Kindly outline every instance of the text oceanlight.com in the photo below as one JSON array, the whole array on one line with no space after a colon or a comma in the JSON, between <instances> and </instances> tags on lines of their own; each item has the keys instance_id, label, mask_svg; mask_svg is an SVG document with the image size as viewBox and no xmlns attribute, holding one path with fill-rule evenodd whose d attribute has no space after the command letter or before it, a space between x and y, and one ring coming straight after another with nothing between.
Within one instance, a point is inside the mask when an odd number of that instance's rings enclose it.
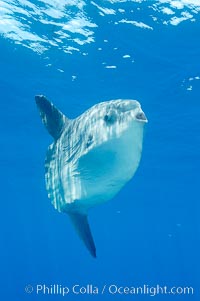
<instances>
[{"instance_id":1,"label":"text oceanlight.com","mask_svg":"<svg viewBox=\"0 0 200 301\"><path fill-rule=\"evenodd\" d=\"M148 295L152 297L158 295L194 295L194 288L190 286L175 286L171 287L165 286L161 286L157 284L154 286L145 284L140 286L122 286L115 284L108 284L110 285L105 284L101 286L96 286L92 284L81 285L79 284L75 284L71 286L68 286L57 284L48 285L44 284L38 284L34 286L28 284L25 288L25 292L29 294L33 293L37 295L57 295L66 296L71 294L76 295L96 295L100 294L121 295Z\"/></svg>"}]
</instances>

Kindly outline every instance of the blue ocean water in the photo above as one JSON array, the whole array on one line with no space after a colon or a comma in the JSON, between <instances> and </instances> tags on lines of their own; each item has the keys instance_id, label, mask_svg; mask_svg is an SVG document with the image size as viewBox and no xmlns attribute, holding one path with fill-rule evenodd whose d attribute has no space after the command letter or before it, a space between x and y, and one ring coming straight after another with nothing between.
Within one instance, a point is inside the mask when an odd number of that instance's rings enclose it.
<instances>
[{"instance_id":1,"label":"blue ocean water","mask_svg":"<svg viewBox=\"0 0 200 301\"><path fill-rule=\"evenodd\" d=\"M77 294L59 295L36 293L36 285L83 286L91 284L101 290L104 285L113 285L127 287L145 286L192 287L195 294L161 294L154 297L158 300L199 300L200 278L199 249L200 243L199 198L200 102L200 4L198 0L169 0L147 1L110 0L98 1L68 0L14 1L1 0L0 5L0 32L1 142L1 282L0 300L143 300L154 298L148 294L112 294L107 291L103 294ZM48 200L44 180L44 161L46 150L52 139L42 125L34 100L35 94L44 94L70 118L75 118L91 106L102 101L121 98L138 99L149 121L146 125L142 158L138 171L132 179L113 200L92 210L89 217L97 249L97 260L92 258L76 235L67 216L56 211ZM33 292L28 294L24 291L27 285L33 286Z\"/></svg>"}]
</instances>

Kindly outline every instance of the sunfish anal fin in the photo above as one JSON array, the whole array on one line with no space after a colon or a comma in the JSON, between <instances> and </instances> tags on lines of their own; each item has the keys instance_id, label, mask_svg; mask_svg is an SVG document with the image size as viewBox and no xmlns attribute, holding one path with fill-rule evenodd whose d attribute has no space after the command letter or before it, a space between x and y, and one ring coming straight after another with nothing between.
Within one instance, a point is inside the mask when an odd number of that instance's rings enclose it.
<instances>
[{"instance_id":1,"label":"sunfish anal fin","mask_svg":"<svg viewBox=\"0 0 200 301\"><path fill-rule=\"evenodd\" d=\"M43 123L46 127L51 136L56 140L59 138L65 125L66 125L67 121L69 121L67 117L61 112L49 101L48 101L46 97L42 95L38 95L34 97Z\"/></svg>"},{"instance_id":2,"label":"sunfish anal fin","mask_svg":"<svg viewBox=\"0 0 200 301\"><path fill-rule=\"evenodd\" d=\"M86 214L72 213L68 213L69 216L81 240L82 240L92 256L96 258L96 249L92 235Z\"/></svg>"}]
</instances>

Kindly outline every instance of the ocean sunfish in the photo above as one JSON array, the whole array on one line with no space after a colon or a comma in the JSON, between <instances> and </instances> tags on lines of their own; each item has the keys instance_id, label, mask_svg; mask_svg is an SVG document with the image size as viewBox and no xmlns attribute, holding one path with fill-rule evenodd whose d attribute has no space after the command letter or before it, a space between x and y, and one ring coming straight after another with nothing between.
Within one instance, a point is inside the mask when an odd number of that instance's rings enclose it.
<instances>
[{"instance_id":1,"label":"ocean sunfish","mask_svg":"<svg viewBox=\"0 0 200 301\"><path fill-rule=\"evenodd\" d=\"M139 102L135 100L113 100L96 104L81 115L75 119L69 119L50 102L43 95L35 96L36 103L40 113L41 118L48 131L55 140L49 147L47 151L45 163L45 172L46 188L53 205L58 211L67 213L71 220L78 234L90 252L92 256L96 257L96 250L87 217L89 209L97 205L105 202L113 198L120 190L133 176L139 164L142 150L143 134L144 125L147 121L145 114L142 110Z\"/></svg>"}]
</instances>

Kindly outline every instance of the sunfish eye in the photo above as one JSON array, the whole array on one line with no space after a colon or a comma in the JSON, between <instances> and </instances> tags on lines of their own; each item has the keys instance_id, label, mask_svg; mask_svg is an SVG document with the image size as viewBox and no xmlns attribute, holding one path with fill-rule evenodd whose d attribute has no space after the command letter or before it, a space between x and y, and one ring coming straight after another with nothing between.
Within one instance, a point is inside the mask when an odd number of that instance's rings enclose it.
<instances>
[{"instance_id":1,"label":"sunfish eye","mask_svg":"<svg viewBox=\"0 0 200 301\"><path fill-rule=\"evenodd\" d=\"M109 113L104 116L104 121L108 124L113 124L117 119L116 113L115 112L111 112Z\"/></svg>"}]
</instances>

